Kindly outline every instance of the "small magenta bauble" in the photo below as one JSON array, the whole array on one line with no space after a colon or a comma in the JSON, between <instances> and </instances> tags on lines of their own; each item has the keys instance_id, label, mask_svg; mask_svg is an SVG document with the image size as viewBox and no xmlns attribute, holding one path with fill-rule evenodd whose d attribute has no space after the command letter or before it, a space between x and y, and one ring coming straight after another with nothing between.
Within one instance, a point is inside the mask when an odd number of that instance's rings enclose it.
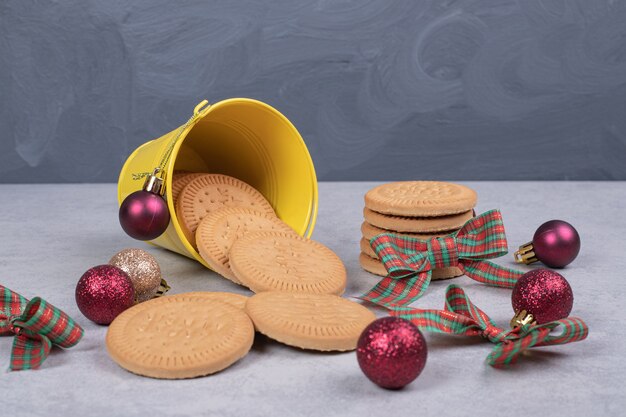
<instances>
[{"instance_id":1,"label":"small magenta bauble","mask_svg":"<svg viewBox=\"0 0 626 417\"><path fill-rule=\"evenodd\" d=\"M75 293L76 302L79 309L88 319L98 324L108 325L122 312L133 305L135 301L135 294L132 282L129 276L122 270L112 265L100 265L89 269L82 276L78 282Z\"/></svg>"},{"instance_id":2,"label":"small magenta bauble","mask_svg":"<svg viewBox=\"0 0 626 417\"><path fill-rule=\"evenodd\" d=\"M543 324L568 317L573 307L573 293L570 285L566 279L557 272L547 269L538 269L527 272L519 278L512 291L512 305L516 315L511 322L511 327L534 323Z\"/></svg>"},{"instance_id":3,"label":"small magenta bauble","mask_svg":"<svg viewBox=\"0 0 626 417\"><path fill-rule=\"evenodd\" d=\"M127 196L120 206L119 213L119 220L123 229L129 236L139 240L152 240L164 233L168 226L170 221L170 215L167 204L162 195L163 187L163 180L157 176L160 168L156 168L153 173L147 177L142 190L137 191Z\"/></svg>"},{"instance_id":4,"label":"small magenta bauble","mask_svg":"<svg viewBox=\"0 0 626 417\"><path fill-rule=\"evenodd\" d=\"M580 237L576 229L570 224L561 220L551 220L541 225L536 231L531 242L521 246L515 253L515 262L529 264L539 261L552 268L563 268L574 260L577 256L580 250Z\"/></svg>"},{"instance_id":5,"label":"small magenta bauble","mask_svg":"<svg viewBox=\"0 0 626 417\"><path fill-rule=\"evenodd\" d=\"M372 382L384 388L391 389L399 389L405 386L417 378L424 368L427 358L427 347L425 339L417 327L409 321L401 318L393 317L386 317L373 321L360 335L357 346L357 360L362 371Z\"/></svg>"}]
</instances>

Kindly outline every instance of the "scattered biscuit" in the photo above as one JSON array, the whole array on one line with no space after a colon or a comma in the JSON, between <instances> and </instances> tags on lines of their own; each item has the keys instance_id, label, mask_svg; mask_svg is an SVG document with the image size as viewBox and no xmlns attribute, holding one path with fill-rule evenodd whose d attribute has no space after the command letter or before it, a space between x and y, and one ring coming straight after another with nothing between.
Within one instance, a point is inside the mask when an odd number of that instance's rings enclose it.
<instances>
[{"instance_id":1,"label":"scattered biscuit","mask_svg":"<svg viewBox=\"0 0 626 417\"><path fill-rule=\"evenodd\" d=\"M265 292L251 296L246 305L246 310L258 331L273 339L285 344L296 347L324 351L347 351L355 349L360 335L367 325L377 318L372 312L362 305L334 295L278 292Z\"/></svg>"},{"instance_id":2,"label":"scattered biscuit","mask_svg":"<svg viewBox=\"0 0 626 417\"><path fill-rule=\"evenodd\" d=\"M225 302L201 296L180 294L175 296L167 296L140 303L123 312L111 323L106 336L107 351L113 360L128 371L145 376L163 379L177 379L198 377L211 374L227 368L247 354L253 343L254 329L252 322L244 311Z\"/></svg>"}]
</instances>

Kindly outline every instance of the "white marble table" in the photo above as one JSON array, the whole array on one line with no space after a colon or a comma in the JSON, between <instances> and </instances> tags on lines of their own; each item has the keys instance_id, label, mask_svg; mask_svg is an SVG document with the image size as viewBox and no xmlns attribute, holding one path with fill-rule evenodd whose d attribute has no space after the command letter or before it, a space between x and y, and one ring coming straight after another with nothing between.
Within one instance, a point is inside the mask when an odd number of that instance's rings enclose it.
<instances>
[{"instance_id":1,"label":"white marble table","mask_svg":"<svg viewBox=\"0 0 626 417\"><path fill-rule=\"evenodd\" d=\"M106 262L116 252L127 247L144 247L157 257L174 293L213 290L248 293L186 258L133 240L124 235L118 224L115 185L0 185L0 283L30 298L39 295L68 312L87 330L81 344L65 352L56 348L39 371L7 372L11 337L0 338L0 415L58 416L180 416L185 415L250 416L363 416L368 415L467 416L617 416L626 414L626 327L622 305L626 304L625 210L626 206L626 182L476 182L467 184L476 189L479 196L478 213L493 208L502 209L511 251L531 238L536 226L555 217L566 220L577 226L583 242L579 258L562 272L572 285L575 297L573 314L585 319L591 330L587 341L563 346L537 349L508 370L492 369L484 361L492 345L481 340L428 334L429 356L425 370L413 384L398 392L382 390L371 383L359 370L354 353L326 354L303 352L258 336L249 355L227 370L213 376L191 380L167 381L138 377L123 370L110 360L103 345L107 327L95 325L82 316L74 301L74 288L79 277L89 267ZM374 285L378 278L361 270L357 262L363 195L374 183L320 183L320 217L313 237L335 250L345 262L350 277L346 295L354 297ZM452 282L462 285L475 303L504 325L511 316L510 291L485 286L463 277L451 281L434 283L417 305L430 308L442 307L445 287ZM513 265L511 253L497 262Z\"/></svg>"}]
</instances>

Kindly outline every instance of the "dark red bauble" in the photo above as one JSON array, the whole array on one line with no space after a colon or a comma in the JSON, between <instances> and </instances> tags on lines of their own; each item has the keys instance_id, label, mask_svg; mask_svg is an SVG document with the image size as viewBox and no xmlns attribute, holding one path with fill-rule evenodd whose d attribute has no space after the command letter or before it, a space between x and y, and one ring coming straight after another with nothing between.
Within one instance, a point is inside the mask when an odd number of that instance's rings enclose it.
<instances>
[{"instance_id":1,"label":"dark red bauble","mask_svg":"<svg viewBox=\"0 0 626 417\"><path fill-rule=\"evenodd\" d=\"M122 203L119 210L119 221L124 231L130 236L139 240L152 240L160 236L168 227L170 220L170 216L167 204L163 198L159 195L145 190L140 190L129 195Z\"/></svg>"},{"instance_id":2,"label":"dark red bauble","mask_svg":"<svg viewBox=\"0 0 626 417\"><path fill-rule=\"evenodd\" d=\"M541 225L535 232L532 243L534 249L535 255L539 261L552 268L563 268L574 260L577 256L580 250L580 238L576 229L570 224L561 220L551 220Z\"/></svg>"},{"instance_id":3,"label":"dark red bauble","mask_svg":"<svg viewBox=\"0 0 626 417\"><path fill-rule=\"evenodd\" d=\"M512 302L513 310L517 313L525 309L527 313L532 314L537 323L541 324L562 319L568 317L573 307L573 292L567 280L557 272L546 269L538 269L528 272L519 278L512 292Z\"/></svg>"},{"instance_id":4,"label":"dark red bauble","mask_svg":"<svg viewBox=\"0 0 626 417\"><path fill-rule=\"evenodd\" d=\"M109 324L122 312L133 305L135 301L135 293L132 281L128 275L121 269L111 265L100 265L90 269L84 273L78 282L75 293L76 302L80 311L89 319L98 324Z\"/></svg>"},{"instance_id":5,"label":"dark red bauble","mask_svg":"<svg viewBox=\"0 0 626 417\"><path fill-rule=\"evenodd\" d=\"M357 350L357 359L361 369L370 380L381 387L389 389L399 389L413 381L422 371L427 361L427 347L425 339L419 330L414 324L407 320L395 317L386 317L373 321L362 333L358 341Z\"/></svg>"}]
</instances>

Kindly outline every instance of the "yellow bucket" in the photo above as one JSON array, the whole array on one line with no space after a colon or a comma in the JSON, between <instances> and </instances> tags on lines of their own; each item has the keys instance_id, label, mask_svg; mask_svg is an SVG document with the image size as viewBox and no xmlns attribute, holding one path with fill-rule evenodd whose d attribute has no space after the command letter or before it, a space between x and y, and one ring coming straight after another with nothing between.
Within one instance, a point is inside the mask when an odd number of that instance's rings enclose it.
<instances>
[{"instance_id":1,"label":"yellow bucket","mask_svg":"<svg viewBox=\"0 0 626 417\"><path fill-rule=\"evenodd\" d=\"M318 190L314 165L302 137L289 120L274 108L259 101L243 98L234 98L218 102L201 110L194 121L159 138L143 144L128 157L121 171L118 182L118 201L120 205L129 194L142 189L144 179L134 179L133 174L150 172L159 165L173 139L180 135L171 151L171 155L165 169L165 194L171 217L170 224L165 232L151 243L194 259L209 267L186 239L182 231L172 203L171 186L173 170L227 174L244 181L262 193L275 209L277 216L302 236L311 237L317 216Z\"/></svg>"}]
</instances>

